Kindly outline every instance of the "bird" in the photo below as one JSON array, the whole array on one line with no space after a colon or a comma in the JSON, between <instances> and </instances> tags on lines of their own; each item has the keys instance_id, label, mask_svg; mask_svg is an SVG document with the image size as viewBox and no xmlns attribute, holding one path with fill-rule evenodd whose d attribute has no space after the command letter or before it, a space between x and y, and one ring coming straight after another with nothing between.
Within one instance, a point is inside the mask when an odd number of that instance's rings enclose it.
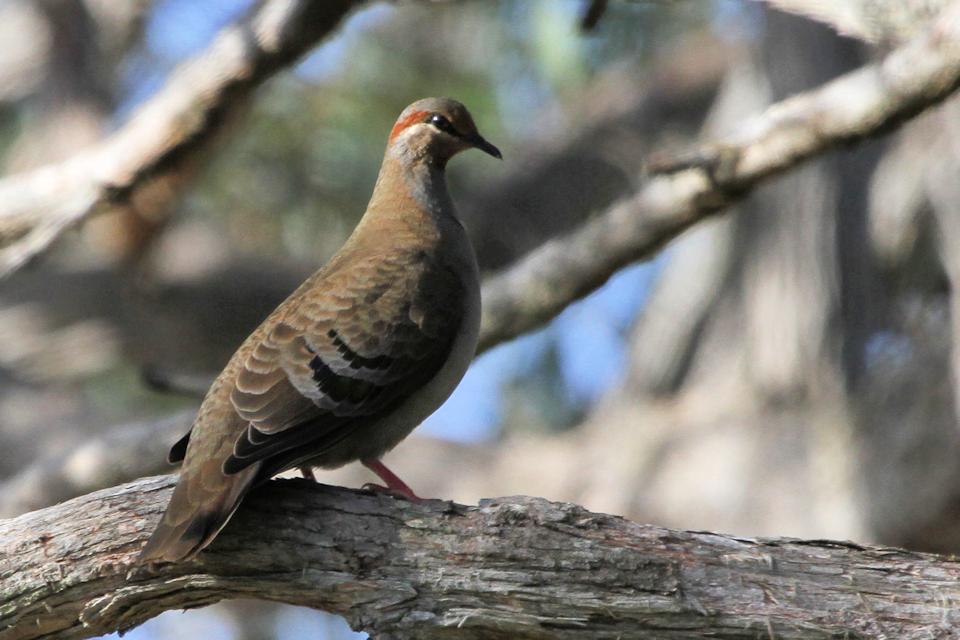
<instances>
[{"instance_id":1,"label":"bird","mask_svg":"<svg viewBox=\"0 0 960 640\"><path fill-rule=\"evenodd\" d=\"M139 565L192 559L218 535L251 489L285 470L298 469L311 478L313 468L335 468L359 460L386 483L374 488L416 501L421 499L380 460L444 402L461 380L475 353L480 323L480 286L475 252L449 194L444 173L449 159L473 147L501 160L501 152L481 135L465 105L450 98L425 98L405 107L390 132L381 168L364 215L339 251L280 304L235 352L207 392L189 432L170 449L169 462L182 462L179 478L163 516L136 560Z\"/></svg>"}]
</instances>

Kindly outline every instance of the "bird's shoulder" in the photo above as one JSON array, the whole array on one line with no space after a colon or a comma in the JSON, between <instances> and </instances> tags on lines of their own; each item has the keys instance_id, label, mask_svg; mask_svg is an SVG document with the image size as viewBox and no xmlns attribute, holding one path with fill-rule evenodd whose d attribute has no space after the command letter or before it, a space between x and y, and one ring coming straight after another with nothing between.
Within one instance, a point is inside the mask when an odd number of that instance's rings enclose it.
<instances>
[{"instance_id":1,"label":"bird's shoulder","mask_svg":"<svg viewBox=\"0 0 960 640\"><path fill-rule=\"evenodd\" d=\"M461 304L468 288L467 274L460 273L456 264L441 254L421 248L362 255L341 264L334 263L319 272L303 287L297 290L274 316L265 335L281 325L308 332L314 327L324 330L326 324L334 322L343 327L353 327L359 331L378 333L387 330L391 323L405 323L411 319L427 333L432 333L433 318L448 318L462 311Z\"/></svg>"},{"instance_id":2,"label":"bird's shoulder","mask_svg":"<svg viewBox=\"0 0 960 640\"><path fill-rule=\"evenodd\" d=\"M431 251L413 248L405 252L395 250L387 254L356 255L344 263L333 262L301 286L255 333L235 358L224 380L229 386L229 402L242 419L263 432L276 432L316 418L319 413L340 417L369 415L381 409L410 385L429 378L442 366L459 332L467 305L467 285L455 266Z\"/></svg>"}]
</instances>

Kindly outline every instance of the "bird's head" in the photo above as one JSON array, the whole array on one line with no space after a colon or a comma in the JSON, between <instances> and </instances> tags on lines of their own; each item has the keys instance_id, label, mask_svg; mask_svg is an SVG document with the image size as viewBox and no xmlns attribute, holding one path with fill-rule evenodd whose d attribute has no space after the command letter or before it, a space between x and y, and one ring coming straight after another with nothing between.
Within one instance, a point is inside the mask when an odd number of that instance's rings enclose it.
<instances>
[{"instance_id":1,"label":"bird's head","mask_svg":"<svg viewBox=\"0 0 960 640\"><path fill-rule=\"evenodd\" d=\"M388 151L410 160L419 160L437 164L442 168L451 157L469 148L477 148L498 159L502 157L499 150L480 135L470 114L464 105L450 98L426 98L413 103L403 110L390 133Z\"/></svg>"}]
</instances>

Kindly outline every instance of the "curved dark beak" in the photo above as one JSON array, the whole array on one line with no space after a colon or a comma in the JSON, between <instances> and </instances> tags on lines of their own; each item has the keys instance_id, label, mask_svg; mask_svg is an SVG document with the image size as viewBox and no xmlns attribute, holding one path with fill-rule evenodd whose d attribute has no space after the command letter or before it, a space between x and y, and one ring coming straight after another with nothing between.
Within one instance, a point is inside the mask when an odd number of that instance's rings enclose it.
<instances>
[{"instance_id":1,"label":"curved dark beak","mask_svg":"<svg viewBox=\"0 0 960 640\"><path fill-rule=\"evenodd\" d=\"M468 142L478 149L498 159L502 159L502 155L499 149L485 139L478 133L476 133L466 138Z\"/></svg>"}]
</instances>

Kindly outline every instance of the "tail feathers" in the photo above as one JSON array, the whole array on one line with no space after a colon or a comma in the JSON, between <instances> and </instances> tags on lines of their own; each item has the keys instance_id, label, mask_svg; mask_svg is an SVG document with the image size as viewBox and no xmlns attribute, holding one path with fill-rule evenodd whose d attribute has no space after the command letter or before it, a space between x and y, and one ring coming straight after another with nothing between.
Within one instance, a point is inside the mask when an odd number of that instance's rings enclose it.
<instances>
[{"instance_id":1,"label":"tail feathers","mask_svg":"<svg viewBox=\"0 0 960 640\"><path fill-rule=\"evenodd\" d=\"M137 560L137 564L176 562L192 558L212 541L228 522L251 487L259 464L240 473L228 476L222 475L215 490L198 491L198 487L194 486L199 478L182 474L160 523L146 544Z\"/></svg>"}]
</instances>

